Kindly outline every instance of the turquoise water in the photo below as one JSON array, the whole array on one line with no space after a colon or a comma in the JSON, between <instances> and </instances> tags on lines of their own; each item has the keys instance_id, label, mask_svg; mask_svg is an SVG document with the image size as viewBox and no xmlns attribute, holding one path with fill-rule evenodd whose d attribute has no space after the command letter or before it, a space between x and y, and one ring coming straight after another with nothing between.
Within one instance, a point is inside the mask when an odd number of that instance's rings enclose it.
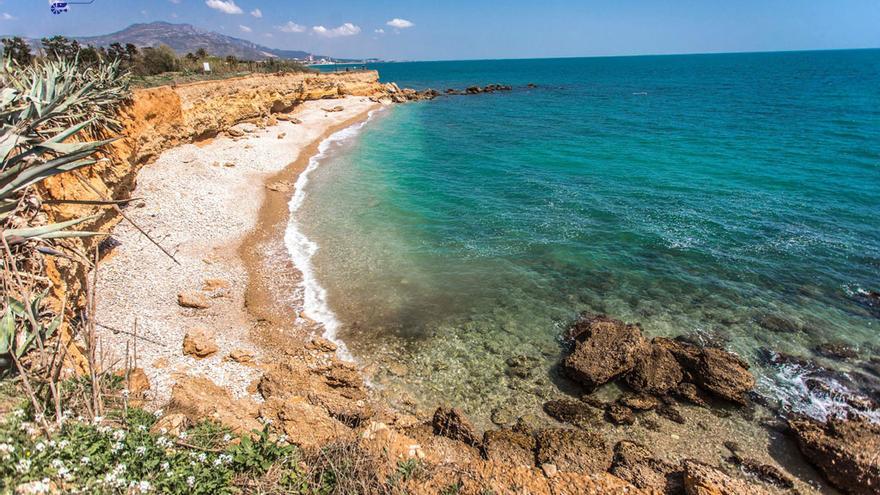
<instances>
[{"instance_id":1,"label":"turquoise water","mask_svg":"<svg viewBox=\"0 0 880 495\"><path fill-rule=\"evenodd\" d=\"M723 345L754 363L762 394L808 410L828 407L805 397L798 379L760 361L765 349L812 357L815 345L838 341L855 347L861 356L848 362L820 361L844 371L857 369L880 348L877 314L860 300L860 291L880 288L880 50L539 60L378 64L382 78L405 86L442 89L499 83L514 85L514 91L401 105L377 113L355 137L330 143L308 179L294 226L318 248L309 262L323 297L311 304L325 304L339 326L334 331L358 360L377 369L375 384L424 404L451 400L483 418L504 406L521 409L537 405L558 386L567 387L554 368L562 353L557 336L579 311L594 311L642 324L647 335L682 335ZM540 364L528 380L508 376L505 360L515 355L531 356ZM798 329L787 333L765 329L767 316L779 317Z\"/></svg>"}]
</instances>

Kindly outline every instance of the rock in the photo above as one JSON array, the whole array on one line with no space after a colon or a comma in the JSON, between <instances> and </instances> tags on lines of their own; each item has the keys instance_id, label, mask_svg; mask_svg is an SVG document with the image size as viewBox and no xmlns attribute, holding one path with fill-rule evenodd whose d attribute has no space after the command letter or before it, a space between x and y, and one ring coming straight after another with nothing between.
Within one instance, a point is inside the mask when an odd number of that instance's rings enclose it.
<instances>
[{"instance_id":1,"label":"rock","mask_svg":"<svg viewBox=\"0 0 880 495\"><path fill-rule=\"evenodd\" d=\"M183 354L200 358L206 358L216 353L219 349L214 340L213 334L209 331L203 328L197 328L187 331L183 341Z\"/></svg>"},{"instance_id":2,"label":"rock","mask_svg":"<svg viewBox=\"0 0 880 495\"><path fill-rule=\"evenodd\" d=\"M719 470L693 460L685 460L684 465L684 486L686 495L739 495L743 494L758 495L769 495L768 491L757 485L741 480L732 478Z\"/></svg>"},{"instance_id":3,"label":"rock","mask_svg":"<svg viewBox=\"0 0 880 495\"><path fill-rule=\"evenodd\" d=\"M231 137L243 137L245 134L245 132L237 128L233 128L226 129L226 134Z\"/></svg>"},{"instance_id":4,"label":"rock","mask_svg":"<svg viewBox=\"0 0 880 495\"><path fill-rule=\"evenodd\" d=\"M814 348L814 351L819 355L828 358L842 360L852 359L858 357L858 352L849 345L842 343L827 342L819 345Z\"/></svg>"},{"instance_id":5,"label":"rock","mask_svg":"<svg viewBox=\"0 0 880 495\"><path fill-rule=\"evenodd\" d=\"M695 405L703 407L708 407L708 403L701 397L698 389L694 384L687 382L682 382L675 388L675 395Z\"/></svg>"},{"instance_id":6,"label":"rock","mask_svg":"<svg viewBox=\"0 0 880 495\"><path fill-rule=\"evenodd\" d=\"M674 406L667 404L661 404L655 409L658 415L676 423L681 424L685 424L686 420L682 414Z\"/></svg>"},{"instance_id":7,"label":"rock","mask_svg":"<svg viewBox=\"0 0 880 495\"><path fill-rule=\"evenodd\" d=\"M482 453L484 458L489 461L501 462L514 465L535 466L535 456L536 440L531 434L511 429L502 429L500 430L491 430L484 433L482 447Z\"/></svg>"},{"instance_id":8,"label":"rock","mask_svg":"<svg viewBox=\"0 0 880 495\"><path fill-rule=\"evenodd\" d=\"M538 87L537 84L532 83L528 83L527 87L531 89L537 88Z\"/></svg>"},{"instance_id":9,"label":"rock","mask_svg":"<svg viewBox=\"0 0 880 495\"><path fill-rule=\"evenodd\" d=\"M203 282L202 291L212 292L216 291L230 288L231 286L230 282L226 280L222 279L207 279Z\"/></svg>"},{"instance_id":10,"label":"rock","mask_svg":"<svg viewBox=\"0 0 880 495\"><path fill-rule=\"evenodd\" d=\"M364 386L363 379L357 369L352 364L336 360L325 370L323 376L324 380L330 387L337 388L348 388L359 389Z\"/></svg>"},{"instance_id":11,"label":"rock","mask_svg":"<svg viewBox=\"0 0 880 495\"><path fill-rule=\"evenodd\" d=\"M289 121L292 124L298 125L302 124L302 120L298 118L290 118Z\"/></svg>"},{"instance_id":12,"label":"rock","mask_svg":"<svg viewBox=\"0 0 880 495\"><path fill-rule=\"evenodd\" d=\"M129 397L133 399L142 399L145 393L150 390L151 387L149 379L143 368L135 368L128 370L119 370L113 374L124 379L125 380L127 376L128 383L124 384L129 393Z\"/></svg>"},{"instance_id":13,"label":"rock","mask_svg":"<svg viewBox=\"0 0 880 495\"><path fill-rule=\"evenodd\" d=\"M685 371L689 373L696 385L720 398L743 405L748 404L746 393L754 388L755 379L749 371L749 364L734 354L712 347L700 348L695 345L663 338L655 338L652 343L663 347L671 352Z\"/></svg>"},{"instance_id":14,"label":"rock","mask_svg":"<svg viewBox=\"0 0 880 495\"><path fill-rule=\"evenodd\" d=\"M618 400L620 404L634 410L645 411L655 409L659 404L659 400L653 396L645 394L638 394L632 395L625 395Z\"/></svg>"},{"instance_id":15,"label":"rock","mask_svg":"<svg viewBox=\"0 0 880 495\"><path fill-rule=\"evenodd\" d=\"M333 342L325 338L321 337L314 337L306 344L306 348L323 352L331 353L336 351L338 346Z\"/></svg>"},{"instance_id":16,"label":"rock","mask_svg":"<svg viewBox=\"0 0 880 495\"><path fill-rule=\"evenodd\" d=\"M549 463L545 463L540 466L542 471L547 478L551 478L555 477L558 473L558 469L556 465Z\"/></svg>"},{"instance_id":17,"label":"rock","mask_svg":"<svg viewBox=\"0 0 880 495\"><path fill-rule=\"evenodd\" d=\"M638 325L629 324L603 316L588 316L582 315L569 331L569 335L574 341L574 351L564 359L562 366L567 375L589 388L595 388L629 371L635 366L636 360L647 352L648 346Z\"/></svg>"},{"instance_id":18,"label":"rock","mask_svg":"<svg viewBox=\"0 0 880 495\"><path fill-rule=\"evenodd\" d=\"M360 436L360 445L369 451L384 458L403 461L410 459L425 459L426 455L420 444L414 439L406 436L392 429L386 424L379 422L371 422L364 429Z\"/></svg>"},{"instance_id":19,"label":"rock","mask_svg":"<svg viewBox=\"0 0 880 495\"><path fill-rule=\"evenodd\" d=\"M617 404L609 404L605 413L605 418L610 422L616 425L631 425L635 423L635 417L632 410L625 406Z\"/></svg>"},{"instance_id":20,"label":"rock","mask_svg":"<svg viewBox=\"0 0 880 495\"><path fill-rule=\"evenodd\" d=\"M776 333L798 333L801 329L799 325L783 317L776 315L763 315L757 319L757 323L762 327Z\"/></svg>"},{"instance_id":21,"label":"rock","mask_svg":"<svg viewBox=\"0 0 880 495\"><path fill-rule=\"evenodd\" d=\"M276 192L287 193L291 191L292 187L290 183L283 181L279 181L266 185L266 188L272 191Z\"/></svg>"},{"instance_id":22,"label":"rock","mask_svg":"<svg viewBox=\"0 0 880 495\"><path fill-rule=\"evenodd\" d=\"M657 394L663 394L676 387L684 379L681 367L671 352L662 346L658 345L650 345L650 351L636 359L635 365L631 371L625 375L625 383L636 391Z\"/></svg>"},{"instance_id":23,"label":"rock","mask_svg":"<svg viewBox=\"0 0 880 495\"><path fill-rule=\"evenodd\" d=\"M448 438L466 443L473 446L479 445L479 438L475 429L460 410L452 408L439 407L435 412L432 421L433 431L435 435L443 436Z\"/></svg>"},{"instance_id":24,"label":"rock","mask_svg":"<svg viewBox=\"0 0 880 495\"><path fill-rule=\"evenodd\" d=\"M587 473L598 473L606 471L610 468L613 454L602 436L597 433L570 429L554 428L540 431L537 436L537 445L536 460L538 465L553 464L560 470Z\"/></svg>"},{"instance_id":25,"label":"rock","mask_svg":"<svg viewBox=\"0 0 880 495\"><path fill-rule=\"evenodd\" d=\"M534 369L538 364L538 359L530 356L522 355L518 355L509 358L505 361L508 367L506 372L509 376L524 379L530 377Z\"/></svg>"},{"instance_id":26,"label":"rock","mask_svg":"<svg viewBox=\"0 0 880 495\"><path fill-rule=\"evenodd\" d=\"M226 162L222 165L227 168L231 168L235 167L235 163L233 162Z\"/></svg>"},{"instance_id":27,"label":"rock","mask_svg":"<svg viewBox=\"0 0 880 495\"><path fill-rule=\"evenodd\" d=\"M755 477L766 483L787 489L794 488L794 483L792 479L780 470L774 466L760 463L759 461L753 459L741 457L737 447L728 445L725 441L725 445L733 454L729 461L738 466L747 474Z\"/></svg>"},{"instance_id":28,"label":"rock","mask_svg":"<svg viewBox=\"0 0 880 495\"><path fill-rule=\"evenodd\" d=\"M179 434L187 429L188 420L186 415L177 413L163 415L153 426L150 431L155 434L166 434L172 436L179 436Z\"/></svg>"},{"instance_id":29,"label":"rock","mask_svg":"<svg viewBox=\"0 0 880 495\"><path fill-rule=\"evenodd\" d=\"M231 352L227 357L228 360L243 364L249 364L254 362L256 357L255 353L253 351L241 349L236 349Z\"/></svg>"},{"instance_id":30,"label":"rock","mask_svg":"<svg viewBox=\"0 0 880 495\"><path fill-rule=\"evenodd\" d=\"M683 473L680 466L674 465L655 458L652 452L645 446L629 441L621 441L615 447L613 462L610 472L616 476L628 482L641 489L655 490L661 493L680 493L683 488Z\"/></svg>"},{"instance_id":31,"label":"rock","mask_svg":"<svg viewBox=\"0 0 880 495\"><path fill-rule=\"evenodd\" d=\"M323 392L314 392L308 394L308 401L314 405L320 406L327 410L330 415L335 419L350 427L354 428L358 427L373 417L375 412L369 404L364 400L353 400L342 396L338 394Z\"/></svg>"},{"instance_id":32,"label":"rock","mask_svg":"<svg viewBox=\"0 0 880 495\"><path fill-rule=\"evenodd\" d=\"M210 307L210 303L206 295L200 291L185 291L178 294L178 304L183 307L197 309L205 309Z\"/></svg>"},{"instance_id":33,"label":"rock","mask_svg":"<svg viewBox=\"0 0 880 495\"><path fill-rule=\"evenodd\" d=\"M322 108L323 111L330 113L340 112L344 110L344 107L338 105L331 108Z\"/></svg>"},{"instance_id":34,"label":"rock","mask_svg":"<svg viewBox=\"0 0 880 495\"><path fill-rule=\"evenodd\" d=\"M325 409L311 404L305 399L301 397L291 397L285 400L275 398L267 400L260 408L260 414L264 419L272 421L274 425L285 433L291 443L306 449L319 448L334 441L339 440L352 434L351 430L343 424L330 416Z\"/></svg>"},{"instance_id":35,"label":"rock","mask_svg":"<svg viewBox=\"0 0 880 495\"><path fill-rule=\"evenodd\" d=\"M880 424L873 423L863 418L852 417L846 419L834 417L823 423L807 418L790 418L789 424L803 455L822 472L831 483L841 490L851 494L864 495L880 493L880 464L877 457L880 452Z\"/></svg>"},{"instance_id":36,"label":"rock","mask_svg":"<svg viewBox=\"0 0 880 495\"><path fill-rule=\"evenodd\" d=\"M468 88L464 91L468 94L477 94L482 92L482 88L478 86L472 86Z\"/></svg>"},{"instance_id":37,"label":"rock","mask_svg":"<svg viewBox=\"0 0 880 495\"><path fill-rule=\"evenodd\" d=\"M286 133L285 132L281 132L276 135L276 138L280 140L285 138L286 137Z\"/></svg>"},{"instance_id":38,"label":"rock","mask_svg":"<svg viewBox=\"0 0 880 495\"><path fill-rule=\"evenodd\" d=\"M185 375L178 379L172 389L170 402L167 407L168 413L179 413L185 415L190 423L194 424L206 419L216 421L238 433L247 434L254 430L261 430L261 424L257 421L258 407L251 399L234 399L229 391L217 385L208 378Z\"/></svg>"},{"instance_id":39,"label":"rock","mask_svg":"<svg viewBox=\"0 0 880 495\"><path fill-rule=\"evenodd\" d=\"M597 418L596 412L583 402L567 399L547 401L543 405L543 410L551 417L561 422L568 423L581 428L588 428Z\"/></svg>"}]
</instances>

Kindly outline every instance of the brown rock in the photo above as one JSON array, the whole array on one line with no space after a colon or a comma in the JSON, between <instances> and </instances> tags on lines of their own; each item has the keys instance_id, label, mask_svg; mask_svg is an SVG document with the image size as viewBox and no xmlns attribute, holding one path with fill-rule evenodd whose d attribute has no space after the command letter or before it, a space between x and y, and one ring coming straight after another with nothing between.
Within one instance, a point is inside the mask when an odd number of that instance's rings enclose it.
<instances>
[{"instance_id":1,"label":"brown rock","mask_svg":"<svg viewBox=\"0 0 880 495\"><path fill-rule=\"evenodd\" d=\"M659 404L659 400L653 396L645 394L636 394L632 395L625 395L619 399L620 404L634 410L641 411L647 411L656 408Z\"/></svg>"},{"instance_id":2,"label":"brown rock","mask_svg":"<svg viewBox=\"0 0 880 495\"><path fill-rule=\"evenodd\" d=\"M794 418L789 420L789 424L801 451L808 460L817 467L832 484L847 493L859 495L877 494L880 490L880 426L865 419L856 417L847 419L839 418L832 418L823 423L807 418Z\"/></svg>"},{"instance_id":3,"label":"brown rock","mask_svg":"<svg viewBox=\"0 0 880 495\"><path fill-rule=\"evenodd\" d=\"M708 407L708 403L701 396L698 389L694 384L687 382L682 382L676 388L675 395L695 405L703 407Z\"/></svg>"},{"instance_id":4,"label":"brown rock","mask_svg":"<svg viewBox=\"0 0 880 495\"><path fill-rule=\"evenodd\" d=\"M333 418L350 427L356 428L373 417L375 413L371 406L364 399L351 399L336 393L322 392L313 392L308 394L309 403L325 408Z\"/></svg>"},{"instance_id":5,"label":"brown rock","mask_svg":"<svg viewBox=\"0 0 880 495\"><path fill-rule=\"evenodd\" d=\"M340 361L334 361L328 369L324 373L325 382L330 386L336 388L344 387L351 388L363 388L363 380L358 370L352 364Z\"/></svg>"},{"instance_id":6,"label":"brown rock","mask_svg":"<svg viewBox=\"0 0 880 495\"><path fill-rule=\"evenodd\" d=\"M621 441L615 447L615 454L610 472L616 476L631 483L638 488L658 491L662 493L680 493L683 488L683 475L682 470L679 466L668 463L654 457L653 453L645 446L629 441Z\"/></svg>"},{"instance_id":7,"label":"brown rock","mask_svg":"<svg viewBox=\"0 0 880 495\"><path fill-rule=\"evenodd\" d=\"M340 112L344 110L344 107L338 105L331 108L322 108L322 110L329 113Z\"/></svg>"},{"instance_id":8,"label":"brown rock","mask_svg":"<svg viewBox=\"0 0 880 495\"><path fill-rule=\"evenodd\" d=\"M475 429L460 410L453 408L448 408L440 407L435 411L432 422L434 434L460 441L474 446L479 445L479 439Z\"/></svg>"},{"instance_id":9,"label":"brown rock","mask_svg":"<svg viewBox=\"0 0 880 495\"><path fill-rule=\"evenodd\" d=\"M650 345L650 351L637 359L634 367L624 378L627 385L636 391L657 394L663 394L676 387L683 380L683 374L680 365L671 352L662 346L656 345Z\"/></svg>"},{"instance_id":10,"label":"brown rock","mask_svg":"<svg viewBox=\"0 0 880 495\"><path fill-rule=\"evenodd\" d=\"M732 478L719 470L696 461L688 460L684 462L684 478L685 494L690 495L739 495L743 494L758 495L769 495L768 491L757 485L741 480Z\"/></svg>"},{"instance_id":11,"label":"brown rock","mask_svg":"<svg viewBox=\"0 0 880 495\"><path fill-rule=\"evenodd\" d=\"M336 351L338 347L335 343L329 340L322 337L314 337L306 344L306 348L323 352L331 353Z\"/></svg>"},{"instance_id":12,"label":"brown rock","mask_svg":"<svg viewBox=\"0 0 880 495\"><path fill-rule=\"evenodd\" d=\"M177 413L163 415L153 426L150 431L155 434L167 434L173 436L178 436L179 434L187 429L188 421L186 415Z\"/></svg>"},{"instance_id":13,"label":"brown rock","mask_svg":"<svg viewBox=\"0 0 880 495\"><path fill-rule=\"evenodd\" d=\"M254 362L256 357L255 353L253 351L241 349L237 349L230 352L226 359L239 363L244 364L249 364Z\"/></svg>"},{"instance_id":14,"label":"brown rock","mask_svg":"<svg viewBox=\"0 0 880 495\"><path fill-rule=\"evenodd\" d=\"M656 413L660 416L679 424L685 424L686 420L679 410L672 405L663 403L656 408Z\"/></svg>"},{"instance_id":15,"label":"brown rock","mask_svg":"<svg viewBox=\"0 0 880 495\"><path fill-rule=\"evenodd\" d=\"M654 343L669 350L675 357L684 370L689 373L696 385L720 398L743 405L747 404L746 393L755 387L755 379L749 371L749 364L734 354L712 347L700 348L692 344L661 338L654 338Z\"/></svg>"},{"instance_id":16,"label":"brown rock","mask_svg":"<svg viewBox=\"0 0 880 495\"><path fill-rule=\"evenodd\" d=\"M551 417L561 422L568 423L582 428L586 428L594 424L598 416L597 412L583 402L569 399L547 401L543 405L544 411Z\"/></svg>"},{"instance_id":17,"label":"brown rock","mask_svg":"<svg viewBox=\"0 0 880 495\"><path fill-rule=\"evenodd\" d=\"M636 365L636 360L647 352L648 346L638 325L629 324L600 315L601 316L582 316L569 331L569 336L574 339L574 351L563 360L563 368L567 375L589 388L597 387L632 369Z\"/></svg>"},{"instance_id":18,"label":"brown rock","mask_svg":"<svg viewBox=\"0 0 880 495\"><path fill-rule=\"evenodd\" d=\"M858 352L852 347L846 344L842 343L826 342L815 347L814 351L821 356L833 359L844 360L852 359L858 357Z\"/></svg>"},{"instance_id":19,"label":"brown rock","mask_svg":"<svg viewBox=\"0 0 880 495\"><path fill-rule=\"evenodd\" d=\"M229 281L222 279L206 279L203 283L202 290L204 291L211 292L223 289L228 289L231 285Z\"/></svg>"},{"instance_id":20,"label":"brown rock","mask_svg":"<svg viewBox=\"0 0 880 495\"><path fill-rule=\"evenodd\" d=\"M276 138L280 140L285 138L286 137L286 133L284 132L282 132L277 134Z\"/></svg>"},{"instance_id":21,"label":"brown rock","mask_svg":"<svg viewBox=\"0 0 880 495\"><path fill-rule=\"evenodd\" d=\"M214 340L213 334L208 330L201 328L196 328L188 331L185 336L183 342L183 351L184 355L188 355L200 358L206 358L216 353L219 349Z\"/></svg>"},{"instance_id":22,"label":"brown rock","mask_svg":"<svg viewBox=\"0 0 880 495\"><path fill-rule=\"evenodd\" d=\"M635 417L633 411L628 407L614 403L608 405L605 414L606 419L610 422L616 425L631 425L635 423Z\"/></svg>"},{"instance_id":23,"label":"brown rock","mask_svg":"<svg viewBox=\"0 0 880 495\"><path fill-rule=\"evenodd\" d=\"M185 291L178 294L178 304L183 307L197 309L205 309L211 306L207 297L203 292L190 290L192 291Z\"/></svg>"},{"instance_id":24,"label":"brown rock","mask_svg":"<svg viewBox=\"0 0 880 495\"><path fill-rule=\"evenodd\" d=\"M168 412L184 414L192 424L207 419L214 420L238 433L249 433L253 430L260 430L261 426L258 420L258 406L252 401L248 399L234 399L226 389L220 387L207 378L188 376L180 377L172 388L171 399L167 408Z\"/></svg>"},{"instance_id":25,"label":"brown rock","mask_svg":"<svg viewBox=\"0 0 880 495\"><path fill-rule=\"evenodd\" d=\"M127 377L128 382L125 384L131 398L138 399L143 398L145 392L149 391L151 387L149 380L145 372L142 368L134 368L130 370L120 370L113 374L117 375L115 376L122 377L124 381Z\"/></svg>"},{"instance_id":26,"label":"brown rock","mask_svg":"<svg viewBox=\"0 0 880 495\"><path fill-rule=\"evenodd\" d=\"M230 128L226 130L226 134L231 137L241 137L245 135L245 134L242 130L235 128Z\"/></svg>"},{"instance_id":27,"label":"brown rock","mask_svg":"<svg viewBox=\"0 0 880 495\"><path fill-rule=\"evenodd\" d=\"M282 401L274 398L267 400L260 409L260 415L265 419L270 420L287 435L290 442L303 448L319 448L331 442L351 435L352 431L343 424L331 417L325 409L312 405L305 399L301 397L292 397Z\"/></svg>"},{"instance_id":28,"label":"brown rock","mask_svg":"<svg viewBox=\"0 0 880 495\"><path fill-rule=\"evenodd\" d=\"M533 435L510 429L502 429L500 430L491 430L484 433L482 447L482 453L486 460L516 465L535 466L535 455L536 441Z\"/></svg>"},{"instance_id":29,"label":"brown rock","mask_svg":"<svg viewBox=\"0 0 880 495\"><path fill-rule=\"evenodd\" d=\"M610 468L613 454L602 436L596 433L579 430L557 428L559 429L546 429L539 432L537 436L537 448L536 461L538 465L553 464L563 471L570 471L586 473L598 473L606 471Z\"/></svg>"}]
</instances>

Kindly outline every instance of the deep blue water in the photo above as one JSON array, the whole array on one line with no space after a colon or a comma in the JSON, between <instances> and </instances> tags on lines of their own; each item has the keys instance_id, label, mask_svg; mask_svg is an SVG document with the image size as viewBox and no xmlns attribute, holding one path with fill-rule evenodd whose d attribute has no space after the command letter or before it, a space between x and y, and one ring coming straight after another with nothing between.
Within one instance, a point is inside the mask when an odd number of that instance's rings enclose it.
<instances>
[{"instance_id":1,"label":"deep blue water","mask_svg":"<svg viewBox=\"0 0 880 495\"><path fill-rule=\"evenodd\" d=\"M355 138L334 146L310 178L303 207L294 215L303 233L320 247L312 261L317 280L327 291L327 303L340 323L338 334L358 360L404 363L408 371L377 377L377 382L425 400L456 400L478 415L555 380L552 366L561 356L557 336L579 311L593 311L640 323L649 335L686 335L724 345L754 363L763 394L795 403L804 387L759 361L763 348L812 357L815 345L834 341L854 347L861 357L846 363L825 361L830 366L853 370L879 352L878 319L860 300L860 291L880 288L880 50L857 51L377 64L382 79L410 87L443 89L498 83L514 85L514 91L402 105L378 113ZM543 370L525 387L505 375L505 359L519 353L539 358ZM781 319L798 330L786 333L766 329L768 316Z\"/></svg>"}]
</instances>

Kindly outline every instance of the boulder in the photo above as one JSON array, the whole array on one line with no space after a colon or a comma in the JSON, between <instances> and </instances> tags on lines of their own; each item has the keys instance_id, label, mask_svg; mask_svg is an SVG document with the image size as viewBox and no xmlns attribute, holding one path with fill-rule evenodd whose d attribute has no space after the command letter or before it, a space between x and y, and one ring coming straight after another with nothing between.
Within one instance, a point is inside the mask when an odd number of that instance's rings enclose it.
<instances>
[{"instance_id":1,"label":"boulder","mask_svg":"<svg viewBox=\"0 0 880 495\"><path fill-rule=\"evenodd\" d=\"M552 464L562 471L569 471L585 473L600 473L606 471L611 467L612 453L605 440L599 433L560 428L544 429L537 434L536 455L537 465Z\"/></svg>"},{"instance_id":2,"label":"boulder","mask_svg":"<svg viewBox=\"0 0 880 495\"><path fill-rule=\"evenodd\" d=\"M636 391L662 395L675 388L683 380L683 373L680 365L671 352L662 346L652 344L649 351L637 359L633 368L624 378L627 385Z\"/></svg>"},{"instance_id":3,"label":"boulder","mask_svg":"<svg viewBox=\"0 0 880 495\"><path fill-rule=\"evenodd\" d=\"M183 342L183 351L184 355L193 356L197 358L205 358L217 353L219 349L214 340L213 333L206 329L202 328L196 328L188 331L185 335Z\"/></svg>"},{"instance_id":4,"label":"boulder","mask_svg":"<svg viewBox=\"0 0 880 495\"><path fill-rule=\"evenodd\" d=\"M123 378L123 383L128 391L130 400L134 406L141 404L142 400L151 387L149 379L143 368L134 368L129 370L120 370L113 374ZM124 382L127 378L127 383Z\"/></svg>"},{"instance_id":5,"label":"boulder","mask_svg":"<svg viewBox=\"0 0 880 495\"><path fill-rule=\"evenodd\" d=\"M685 460L684 464L684 486L686 495L739 495L743 494L758 495L769 495L769 492L762 487L742 480L733 478L717 469L693 460Z\"/></svg>"},{"instance_id":6,"label":"boulder","mask_svg":"<svg viewBox=\"0 0 880 495\"><path fill-rule=\"evenodd\" d=\"M155 434L167 434L173 436L179 436L181 432L186 431L189 419L188 420L186 415L179 413L171 413L163 416L152 426L150 431Z\"/></svg>"},{"instance_id":7,"label":"boulder","mask_svg":"<svg viewBox=\"0 0 880 495\"><path fill-rule=\"evenodd\" d=\"M256 358L256 354L250 350L240 349L236 349L231 351L227 357L228 360L236 362L242 364L249 364L254 362Z\"/></svg>"},{"instance_id":8,"label":"boulder","mask_svg":"<svg viewBox=\"0 0 880 495\"><path fill-rule=\"evenodd\" d=\"M181 307L196 309L205 309L210 307L210 303L206 295L200 291L191 290L189 291L184 291L179 293L177 297L178 303Z\"/></svg>"},{"instance_id":9,"label":"boulder","mask_svg":"<svg viewBox=\"0 0 880 495\"><path fill-rule=\"evenodd\" d=\"M663 403L659 405L656 409L656 413L660 416L679 424L685 424L686 420L679 410L672 405Z\"/></svg>"},{"instance_id":10,"label":"boulder","mask_svg":"<svg viewBox=\"0 0 880 495\"><path fill-rule=\"evenodd\" d=\"M631 441L621 441L615 446L613 462L610 472L616 476L631 483L638 488L648 490L654 490L660 493L680 493L683 488L683 474L680 466L674 465L655 458L652 452L646 447Z\"/></svg>"},{"instance_id":11,"label":"boulder","mask_svg":"<svg viewBox=\"0 0 880 495\"><path fill-rule=\"evenodd\" d=\"M846 493L860 495L877 494L880 490L880 453L880 425L859 417L843 418L832 418L823 423L807 418L789 418L789 424L801 451L808 460L817 467L832 484Z\"/></svg>"},{"instance_id":12,"label":"boulder","mask_svg":"<svg viewBox=\"0 0 880 495\"><path fill-rule=\"evenodd\" d=\"M325 408L331 416L346 425L352 427L357 427L373 417L375 413L374 409L363 399L355 400L344 397L337 393L321 392L313 392L308 394L308 399L310 403Z\"/></svg>"},{"instance_id":13,"label":"boulder","mask_svg":"<svg viewBox=\"0 0 880 495\"><path fill-rule=\"evenodd\" d=\"M544 402L543 407L544 411L551 417L561 422L568 423L581 428L587 428L594 423L598 416L596 411L583 402L569 399L561 399Z\"/></svg>"},{"instance_id":14,"label":"boulder","mask_svg":"<svg viewBox=\"0 0 880 495\"><path fill-rule=\"evenodd\" d=\"M638 325L630 324L603 316L590 316L582 315L569 331L569 337L574 340L574 350L562 362L563 369L568 376L589 388L595 388L631 370L635 365L637 360L648 352L648 345Z\"/></svg>"},{"instance_id":15,"label":"boulder","mask_svg":"<svg viewBox=\"0 0 880 495\"><path fill-rule=\"evenodd\" d=\"M631 395L626 395L620 398L618 402L622 405L634 410L641 411L646 411L654 409L659 405L659 401L656 397L646 394L633 394Z\"/></svg>"},{"instance_id":16,"label":"boulder","mask_svg":"<svg viewBox=\"0 0 880 495\"><path fill-rule=\"evenodd\" d=\"M252 401L248 399L234 399L229 391L219 386L209 379L204 377L196 377L187 375L178 379L172 388L170 401L167 407L168 413L178 413L184 415L191 424L208 419L218 422L238 433L246 434L254 430L261 430L261 425L257 419L258 415L258 406Z\"/></svg>"},{"instance_id":17,"label":"boulder","mask_svg":"<svg viewBox=\"0 0 880 495\"><path fill-rule=\"evenodd\" d=\"M433 431L435 435L443 436L455 440L460 441L473 446L479 445L480 441L477 432L473 426L459 409L453 408L440 407L435 411L432 422Z\"/></svg>"},{"instance_id":18,"label":"boulder","mask_svg":"<svg viewBox=\"0 0 880 495\"><path fill-rule=\"evenodd\" d=\"M330 108L322 108L323 111L330 113L340 112L344 110L343 106L338 105Z\"/></svg>"},{"instance_id":19,"label":"boulder","mask_svg":"<svg viewBox=\"0 0 880 495\"><path fill-rule=\"evenodd\" d=\"M708 404L706 401L700 394L699 390L694 384L687 382L682 382L675 389L675 395L695 405L707 408Z\"/></svg>"},{"instance_id":20,"label":"boulder","mask_svg":"<svg viewBox=\"0 0 880 495\"><path fill-rule=\"evenodd\" d=\"M482 447L482 454L486 460L515 465L535 466L535 458L536 440L532 434L513 429L502 429L498 430L491 430L484 433Z\"/></svg>"},{"instance_id":21,"label":"boulder","mask_svg":"<svg viewBox=\"0 0 880 495\"><path fill-rule=\"evenodd\" d=\"M755 378L749 371L749 364L734 354L718 348L710 347L701 348L688 343L662 338L654 338L653 343L670 351L685 371L690 375L690 379L701 388L720 398L743 405L748 404L746 394L755 387Z\"/></svg>"},{"instance_id":22,"label":"boulder","mask_svg":"<svg viewBox=\"0 0 880 495\"><path fill-rule=\"evenodd\" d=\"M334 441L343 439L351 435L352 431L342 423L331 417L325 409L311 404L303 397L291 397L285 400L275 398L265 401L260 409L260 417L270 421L288 436L288 441L302 448L308 449L319 448Z\"/></svg>"},{"instance_id":23,"label":"boulder","mask_svg":"<svg viewBox=\"0 0 880 495\"><path fill-rule=\"evenodd\" d=\"M631 425L635 423L635 417L633 411L628 407L618 404L613 403L608 405L605 412L605 418L610 422L616 425Z\"/></svg>"}]
</instances>

